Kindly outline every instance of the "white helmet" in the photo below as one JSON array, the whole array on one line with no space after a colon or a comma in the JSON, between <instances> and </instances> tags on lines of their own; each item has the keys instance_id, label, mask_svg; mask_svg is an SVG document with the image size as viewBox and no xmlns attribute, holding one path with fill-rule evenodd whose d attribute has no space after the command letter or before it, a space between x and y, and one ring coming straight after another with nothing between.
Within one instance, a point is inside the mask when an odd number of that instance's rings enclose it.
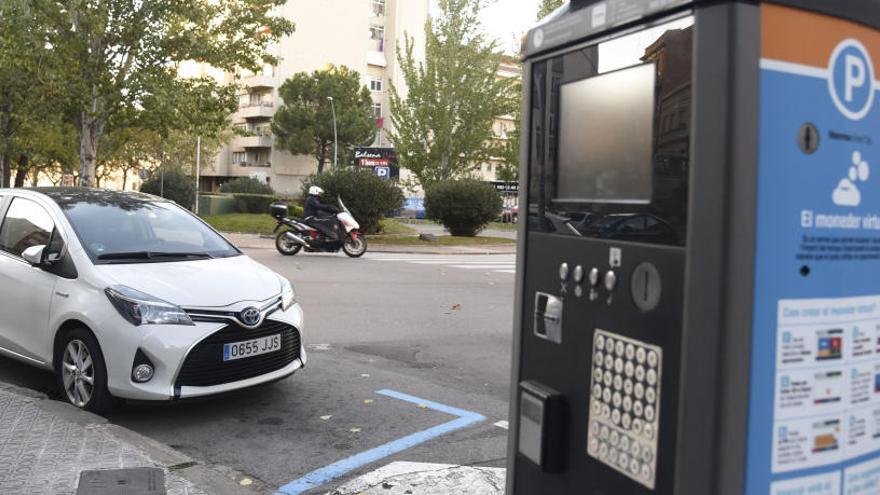
<instances>
[{"instance_id":1,"label":"white helmet","mask_svg":"<svg viewBox=\"0 0 880 495\"><path fill-rule=\"evenodd\" d=\"M318 196L324 193L323 189L317 186L311 186L309 189L309 195L314 195Z\"/></svg>"}]
</instances>

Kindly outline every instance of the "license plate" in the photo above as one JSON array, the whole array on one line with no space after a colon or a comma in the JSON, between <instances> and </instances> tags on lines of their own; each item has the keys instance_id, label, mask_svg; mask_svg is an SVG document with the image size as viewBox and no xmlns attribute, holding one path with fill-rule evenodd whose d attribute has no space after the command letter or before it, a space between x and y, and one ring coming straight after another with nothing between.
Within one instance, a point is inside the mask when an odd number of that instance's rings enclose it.
<instances>
[{"instance_id":1,"label":"license plate","mask_svg":"<svg viewBox=\"0 0 880 495\"><path fill-rule=\"evenodd\" d=\"M223 347L223 362L260 355L276 351L281 349L281 334L268 336L234 343L226 343Z\"/></svg>"}]
</instances>

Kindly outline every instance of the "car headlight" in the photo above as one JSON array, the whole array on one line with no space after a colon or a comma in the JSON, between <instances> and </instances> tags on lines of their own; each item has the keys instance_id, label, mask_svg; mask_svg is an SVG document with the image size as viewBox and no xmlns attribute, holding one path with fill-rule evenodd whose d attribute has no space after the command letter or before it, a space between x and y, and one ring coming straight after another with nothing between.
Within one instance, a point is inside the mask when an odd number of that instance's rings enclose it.
<instances>
[{"instance_id":1,"label":"car headlight","mask_svg":"<svg viewBox=\"0 0 880 495\"><path fill-rule=\"evenodd\" d=\"M161 325L186 325L195 326L190 318L180 307L126 286L117 285L105 288L105 294L118 312L127 320L136 326L152 324Z\"/></svg>"},{"instance_id":2,"label":"car headlight","mask_svg":"<svg viewBox=\"0 0 880 495\"><path fill-rule=\"evenodd\" d=\"M282 280L282 291L281 295L282 311L285 311L291 307L296 301L294 288L290 282L286 280Z\"/></svg>"}]
</instances>

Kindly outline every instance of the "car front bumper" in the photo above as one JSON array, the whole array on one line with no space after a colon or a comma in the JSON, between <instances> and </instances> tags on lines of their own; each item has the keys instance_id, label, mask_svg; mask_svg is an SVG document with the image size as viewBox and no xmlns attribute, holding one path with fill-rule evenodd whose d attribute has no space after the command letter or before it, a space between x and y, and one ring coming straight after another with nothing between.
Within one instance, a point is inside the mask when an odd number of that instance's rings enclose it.
<instances>
[{"instance_id":1,"label":"car front bumper","mask_svg":"<svg viewBox=\"0 0 880 495\"><path fill-rule=\"evenodd\" d=\"M277 311L269 316L266 321L282 323L293 327L299 334L299 352L297 357L282 367L259 375L209 386L177 386L178 377L188 356L198 344L227 327L228 323L198 322L193 326L143 326L124 333L123 338L114 338L108 343L102 342L108 371L108 386L110 393L119 398L134 400L157 401L212 395L241 389L287 377L306 365L307 359L302 330L303 317L301 307L296 303L286 311ZM131 373L135 356L138 351L142 352L154 366L154 376L147 383L137 383L132 380ZM242 329L241 341L247 338L247 331Z\"/></svg>"}]
</instances>

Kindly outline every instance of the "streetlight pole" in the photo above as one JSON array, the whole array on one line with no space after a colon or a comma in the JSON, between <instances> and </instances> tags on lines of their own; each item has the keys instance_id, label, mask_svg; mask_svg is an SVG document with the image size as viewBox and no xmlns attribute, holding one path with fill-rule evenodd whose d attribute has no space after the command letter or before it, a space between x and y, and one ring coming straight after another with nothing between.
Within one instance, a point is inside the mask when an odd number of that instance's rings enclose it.
<instances>
[{"instance_id":1,"label":"streetlight pole","mask_svg":"<svg viewBox=\"0 0 880 495\"><path fill-rule=\"evenodd\" d=\"M337 165L338 151L338 144L337 123L334 99L331 95L326 98L330 101L333 118L334 142L334 169Z\"/></svg>"},{"instance_id":2,"label":"streetlight pole","mask_svg":"<svg viewBox=\"0 0 880 495\"><path fill-rule=\"evenodd\" d=\"M199 213L199 190L200 176L201 140L200 136L197 136L197 147L196 162L195 185L196 185L195 192L195 200L194 211L197 216Z\"/></svg>"}]
</instances>

